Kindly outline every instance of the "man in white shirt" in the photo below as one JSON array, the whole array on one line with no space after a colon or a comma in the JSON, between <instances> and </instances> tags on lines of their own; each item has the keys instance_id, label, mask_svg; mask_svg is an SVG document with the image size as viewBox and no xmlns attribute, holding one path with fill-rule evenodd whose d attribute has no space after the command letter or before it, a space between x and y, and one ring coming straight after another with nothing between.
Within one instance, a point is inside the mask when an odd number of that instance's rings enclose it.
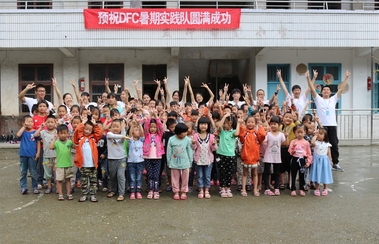
<instances>
[{"instance_id":1,"label":"man in white shirt","mask_svg":"<svg viewBox=\"0 0 379 244\"><path fill-rule=\"evenodd\" d=\"M350 75L350 72L346 71L346 76L335 95L331 96L332 92L329 86L324 86L321 92L323 96L319 96L316 91L313 83L312 83L308 77L308 84L315 102L317 109L317 115L322 125L327 129L328 133L329 141L332 146L331 150L331 154L333 163L332 169L336 171L344 171L339 165L339 158L337 128L336 114L335 107L340 97L346 86L348 79Z\"/></svg>"},{"instance_id":2,"label":"man in white shirt","mask_svg":"<svg viewBox=\"0 0 379 244\"><path fill-rule=\"evenodd\" d=\"M28 106L30 114L30 116L33 116L32 109L33 105L38 103L38 101L43 100L45 100L46 90L45 86L41 84L35 85L33 82L32 84L28 84L24 90L18 95L18 97L23 103L24 104ZM34 94L35 93L36 94L36 98L25 97L26 93L33 88L35 88ZM53 105L51 102L47 101L47 102L49 106L49 110L52 110L53 106Z\"/></svg>"}]
</instances>

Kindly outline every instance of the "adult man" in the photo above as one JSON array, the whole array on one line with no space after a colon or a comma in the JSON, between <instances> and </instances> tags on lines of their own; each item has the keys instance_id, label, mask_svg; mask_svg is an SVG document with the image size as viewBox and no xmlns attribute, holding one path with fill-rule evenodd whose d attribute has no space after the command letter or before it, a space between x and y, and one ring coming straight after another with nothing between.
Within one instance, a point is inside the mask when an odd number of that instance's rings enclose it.
<instances>
[{"instance_id":1,"label":"adult man","mask_svg":"<svg viewBox=\"0 0 379 244\"><path fill-rule=\"evenodd\" d=\"M324 86L321 91L322 97L318 95L315 89L314 84L310 81L309 76L307 78L309 87L311 90L317 109L317 114L321 123L328 131L329 142L332 144L331 153L333 164L332 169L336 171L344 171L339 165L339 152L338 148L337 125L336 119L335 106L339 99L347 84L350 73L346 70L346 76L339 88L335 96L331 96L332 92L329 86Z\"/></svg>"},{"instance_id":2,"label":"adult man","mask_svg":"<svg viewBox=\"0 0 379 244\"><path fill-rule=\"evenodd\" d=\"M33 117L32 109L33 105L38 103L38 101L43 100L45 100L46 90L45 86L41 84L35 85L33 82L32 84L28 84L24 90L18 95L18 97L23 103L27 105L29 109L30 115L31 116ZM36 98L25 97L26 93L33 88L35 88L34 94L35 93L36 94ZM50 111L53 107L53 105L51 102L47 101L49 105L49 109Z\"/></svg>"}]
</instances>

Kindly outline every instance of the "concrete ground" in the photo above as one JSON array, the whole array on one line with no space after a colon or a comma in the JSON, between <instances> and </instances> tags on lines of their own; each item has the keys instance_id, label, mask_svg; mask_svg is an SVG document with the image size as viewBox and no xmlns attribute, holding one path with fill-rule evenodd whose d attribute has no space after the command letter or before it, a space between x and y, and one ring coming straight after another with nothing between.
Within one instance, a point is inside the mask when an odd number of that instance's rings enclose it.
<instances>
[{"instance_id":1,"label":"concrete ground","mask_svg":"<svg viewBox=\"0 0 379 244\"><path fill-rule=\"evenodd\" d=\"M332 190L327 197L315 197L311 190L306 197L289 197L289 190L282 191L282 195L277 197L267 196L253 197L250 192L248 197L241 197L234 188L235 196L229 200L218 197L216 187L212 187L212 199L198 199L196 191L190 194L188 200L174 201L171 193L163 192L160 200L127 200L118 203L115 198L109 200L103 192L98 193L99 203L78 203L79 189L74 193L75 200L59 202L56 194L21 195L19 184L19 160L16 149L0 149L0 223L1 243L179 243L344 243L379 243L379 190L379 159L379 148L376 146L368 147L344 147L340 148L342 166L346 172L333 172L335 183L330 186Z\"/></svg>"}]
</instances>

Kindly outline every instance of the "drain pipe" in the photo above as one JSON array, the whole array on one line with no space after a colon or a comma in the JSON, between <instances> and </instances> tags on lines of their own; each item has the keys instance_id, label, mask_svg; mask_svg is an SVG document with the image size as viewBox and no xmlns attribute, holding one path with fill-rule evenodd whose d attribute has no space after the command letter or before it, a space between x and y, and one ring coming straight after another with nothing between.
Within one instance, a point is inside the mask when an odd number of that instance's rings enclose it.
<instances>
[{"instance_id":1,"label":"drain pipe","mask_svg":"<svg viewBox=\"0 0 379 244\"><path fill-rule=\"evenodd\" d=\"M373 124L374 120L374 99L373 94L374 86L372 86L371 93L371 138L370 143L372 146L373 142L373 138L374 134L373 132L374 128ZM376 78L376 74L374 72L374 50L372 46L371 49L371 72L372 82L373 84Z\"/></svg>"}]
</instances>

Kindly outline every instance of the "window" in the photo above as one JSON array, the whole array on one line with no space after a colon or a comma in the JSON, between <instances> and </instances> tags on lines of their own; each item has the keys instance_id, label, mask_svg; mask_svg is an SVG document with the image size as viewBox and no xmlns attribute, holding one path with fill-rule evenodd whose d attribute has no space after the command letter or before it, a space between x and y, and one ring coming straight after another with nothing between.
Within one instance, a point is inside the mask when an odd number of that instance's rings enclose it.
<instances>
[{"instance_id":1,"label":"window","mask_svg":"<svg viewBox=\"0 0 379 244\"><path fill-rule=\"evenodd\" d=\"M267 85L268 89L266 95L266 99L270 99L273 94L275 93L277 86L278 85L280 85L279 78L278 80L277 74L277 70L281 70L283 80L286 86L288 91L291 92L289 88L290 74L290 65L288 64L268 64L267 67L267 81L268 81ZM279 106L281 106L281 104L285 99L284 93L283 92L279 92L278 97ZM255 98L255 93L254 96Z\"/></svg>"},{"instance_id":2,"label":"window","mask_svg":"<svg viewBox=\"0 0 379 244\"><path fill-rule=\"evenodd\" d=\"M272 1L270 0L266 2L266 8L269 9L290 9L290 4L288 0L278 0Z\"/></svg>"},{"instance_id":3,"label":"window","mask_svg":"<svg viewBox=\"0 0 379 244\"><path fill-rule=\"evenodd\" d=\"M341 9L341 5L340 0L331 1L321 0L308 0L308 9Z\"/></svg>"},{"instance_id":4,"label":"window","mask_svg":"<svg viewBox=\"0 0 379 244\"><path fill-rule=\"evenodd\" d=\"M26 1L18 1L17 4L17 8L20 9L52 9L52 1L28 1L24 0Z\"/></svg>"},{"instance_id":5,"label":"window","mask_svg":"<svg viewBox=\"0 0 379 244\"><path fill-rule=\"evenodd\" d=\"M105 87L105 78L109 78L109 86L112 92L114 91L113 87L116 83L122 86L118 90L118 100L120 94L123 89L124 77L124 64L89 64L89 85L90 89L91 101L96 102L98 98L102 93L106 92Z\"/></svg>"},{"instance_id":6,"label":"window","mask_svg":"<svg viewBox=\"0 0 379 244\"><path fill-rule=\"evenodd\" d=\"M154 81L155 80L157 79L162 81L164 77L167 77L167 65L165 64L160 64L158 65L142 65L142 71L143 89L143 93L145 93L149 94L151 98L153 98L156 90L156 85Z\"/></svg>"},{"instance_id":7,"label":"window","mask_svg":"<svg viewBox=\"0 0 379 244\"><path fill-rule=\"evenodd\" d=\"M379 68L379 64L377 63L375 64L376 70L375 75L373 79L372 89L373 95L373 99L372 104L373 104L372 108L379 108L379 74L378 72ZM377 110L376 112L378 112Z\"/></svg>"},{"instance_id":8,"label":"window","mask_svg":"<svg viewBox=\"0 0 379 244\"><path fill-rule=\"evenodd\" d=\"M322 79L325 74L330 74L332 75L334 79L333 83L328 87L330 87L332 92L332 97L338 90L338 85L341 81L342 83L341 70L341 64L334 64L330 63L332 64L309 64L308 66L311 74L313 70L317 70L318 74L316 81L315 80L316 92L318 92L321 96L321 90L322 89L317 89L317 84L319 88L321 88L321 86L325 85ZM340 108L341 98L337 104L336 103L336 108ZM311 108L316 108L314 102L311 104ZM308 98L312 100L314 99L310 98ZM312 79L312 74L311 77Z\"/></svg>"},{"instance_id":9,"label":"window","mask_svg":"<svg viewBox=\"0 0 379 244\"><path fill-rule=\"evenodd\" d=\"M97 2L88 2L88 8L91 9L116 9L123 8L123 2L105 1L101 1Z\"/></svg>"},{"instance_id":10,"label":"window","mask_svg":"<svg viewBox=\"0 0 379 244\"><path fill-rule=\"evenodd\" d=\"M379 10L379 0L375 0L375 5L374 10Z\"/></svg>"},{"instance_id":11,"label":"window","mask_svg":"<svg viewBox=\"0 0 379 244\"><path fill-rule=\"evenodd\" d=\"M52 98L52 93L51 78L54 77L53 72L53 64L19 64L19 92L25 89L27 85L33 83L38 84L42 84L46 87L45 99L53 103ZM25 113L29 112L29 108L25 105L20 102L20 107L21 113ZM36 98L35 89L27 91L26 97Z\"/></svg>"},{"instance_id":12,"label":"window","mask_svg":"<svg viewBox=\"0 0 379 244\"><path fill-rule=\"evenodd\" d=\"M166 1L161 1L155 2L157 1L152 2L146 1L142 1L142 8L166 8Z\"/></svg>"}]
</instances>

